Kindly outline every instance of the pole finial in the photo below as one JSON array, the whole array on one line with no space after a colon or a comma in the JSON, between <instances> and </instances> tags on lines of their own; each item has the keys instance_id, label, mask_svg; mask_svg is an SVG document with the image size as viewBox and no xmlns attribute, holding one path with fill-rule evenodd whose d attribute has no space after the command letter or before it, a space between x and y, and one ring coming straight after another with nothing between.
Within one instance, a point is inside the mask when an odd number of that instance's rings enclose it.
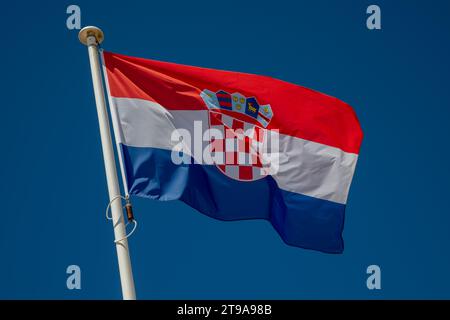
<instances>
[{"instance_id":1,"label":"pole finial","mask_svg":"<svg viewBox=\"0 0 450 320\"><path fill-rule=\"evenodd\" d=\"M83 45L88 45L88 37L93 36L94 36L98 44L102 43L104 39L104 35L103 31L99 28L94 26L86 26L79 31L78 37L81 43L85 44Z\"/></svg>"}]
</instances>

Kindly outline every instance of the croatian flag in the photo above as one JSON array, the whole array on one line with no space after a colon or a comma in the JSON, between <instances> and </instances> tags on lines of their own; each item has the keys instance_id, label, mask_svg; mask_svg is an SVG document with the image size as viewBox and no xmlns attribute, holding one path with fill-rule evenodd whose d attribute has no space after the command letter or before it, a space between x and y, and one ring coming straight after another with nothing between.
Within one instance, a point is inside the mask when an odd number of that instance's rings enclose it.
<instances>
[{"instance_id":1,"label":"croatian flag","mask_svg":"<svg viewBox=\"0 0 450 320\"><path fill-rule=\"evenodd\" d=\"M121 160L125 187L129 194L159 200L180 200L206 215L222 220L263 219L269 220L286 244L331 253L341 253L343 249L342 235L347 197L357 161L363 134L355 113L349 105L337 99L303 87L264 76L202 68L131 57L103 51L103 60L114 130Z\"/></svg>"}]
</instances>

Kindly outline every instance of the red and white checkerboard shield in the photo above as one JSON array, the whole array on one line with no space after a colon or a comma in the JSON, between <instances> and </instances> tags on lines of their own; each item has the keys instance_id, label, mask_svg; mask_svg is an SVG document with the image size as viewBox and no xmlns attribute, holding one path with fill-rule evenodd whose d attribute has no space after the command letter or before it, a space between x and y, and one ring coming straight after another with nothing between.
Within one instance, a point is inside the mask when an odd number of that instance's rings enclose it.
<instances>
[{"instance_id":1,"label":"red and white checkerboard shield","mask_svg":"<svg viewBox=\"0 0 450 320\"><path fill-rule=\"evenodd\" d=\"M262 151L264 150L264 140L267 135L266 129L252 123L244 121L237 113L235 118L233 112L223 113L218 110L209 110L209 123L210 129L216 129L219 137L211 133L209 146L211 156L214 163L219 169L223 173L231 178L242 181L254 181L265 177L269 174L270 163L264 163Z\"/></svg>"}]
</instances>

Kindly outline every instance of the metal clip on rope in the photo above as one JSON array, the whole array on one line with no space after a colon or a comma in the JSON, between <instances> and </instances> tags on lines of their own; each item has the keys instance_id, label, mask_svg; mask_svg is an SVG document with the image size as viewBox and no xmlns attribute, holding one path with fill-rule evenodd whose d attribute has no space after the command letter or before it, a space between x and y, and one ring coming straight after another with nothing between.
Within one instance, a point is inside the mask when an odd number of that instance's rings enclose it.
<instances>
[{"instance_id":1,"label":"metal clip on rope","mask_svg":"<svg viewBox=\"0 0 450 320\"><path fill-rule=\"evenodd\" d=\"M137 227L137 222L134 218L134 216L131 203L129 199L129 196L124 197L120 195L116 195L118 196L113 197L109 203L106 209L106 213L105 215L107 220L113 220L112 216L109 215L109 211L110 211L112 203L116 200L118 199L122 199L126 202L125 206L122 206L122 209L125 208L127 213L127 220L128 220L125 226L125 229L131 222L133 225L133 227L130 233L129 233L122 238L114 241L116 244L121 241L130 237L135 231ZM121 216L121 219L123 219L123 216Z\"/></svg>"}]
</instances>

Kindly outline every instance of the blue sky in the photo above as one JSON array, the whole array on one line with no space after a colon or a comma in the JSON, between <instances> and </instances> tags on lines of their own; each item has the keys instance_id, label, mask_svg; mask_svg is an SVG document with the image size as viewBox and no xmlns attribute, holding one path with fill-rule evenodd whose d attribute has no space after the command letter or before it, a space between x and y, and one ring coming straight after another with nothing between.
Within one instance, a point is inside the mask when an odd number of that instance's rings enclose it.
<instances>
[{"instance_id":1,"label":"blue sky","mask_svg":"<svg viewBox=\"0 0 450 320\"><path fill-rule=\"evenodd\" d=\"M166 203L137 198L132 200L140 226L130 243L138 297L147 299L192 298L302 299L307 298L450 298L450 249L449 171L450 101L449 91L450 57L448 14L450 7L449 1L376 1L382 11L382 31L368 31L365 24L368 1L334 1L150 2L130 0L122 3L102 1L4 3L0 12L3 34L1 56L2 123L0 127L3 145L0 161L0 193L3 197L0 233L0 298L119 299L121 295L111 224L103 217L108 202L95 107L86 48L78 42L77 32L66 29L66 7L71 4L80 5L83 25L98 25L105 33L104 48L110 51L147 58L200 66L268 75L321 91L352 104L359 117L365 136L348 203L344 236L346 248L343 255L330 255L286 246L267 221L220 222L209 218L178 202ZM366 286L366 267L372 264L380 265L382 273L382 291L369 291ZM72 264L80 265L82 290L66 289L66 267Z\"/></svg>"}]
</instances>

